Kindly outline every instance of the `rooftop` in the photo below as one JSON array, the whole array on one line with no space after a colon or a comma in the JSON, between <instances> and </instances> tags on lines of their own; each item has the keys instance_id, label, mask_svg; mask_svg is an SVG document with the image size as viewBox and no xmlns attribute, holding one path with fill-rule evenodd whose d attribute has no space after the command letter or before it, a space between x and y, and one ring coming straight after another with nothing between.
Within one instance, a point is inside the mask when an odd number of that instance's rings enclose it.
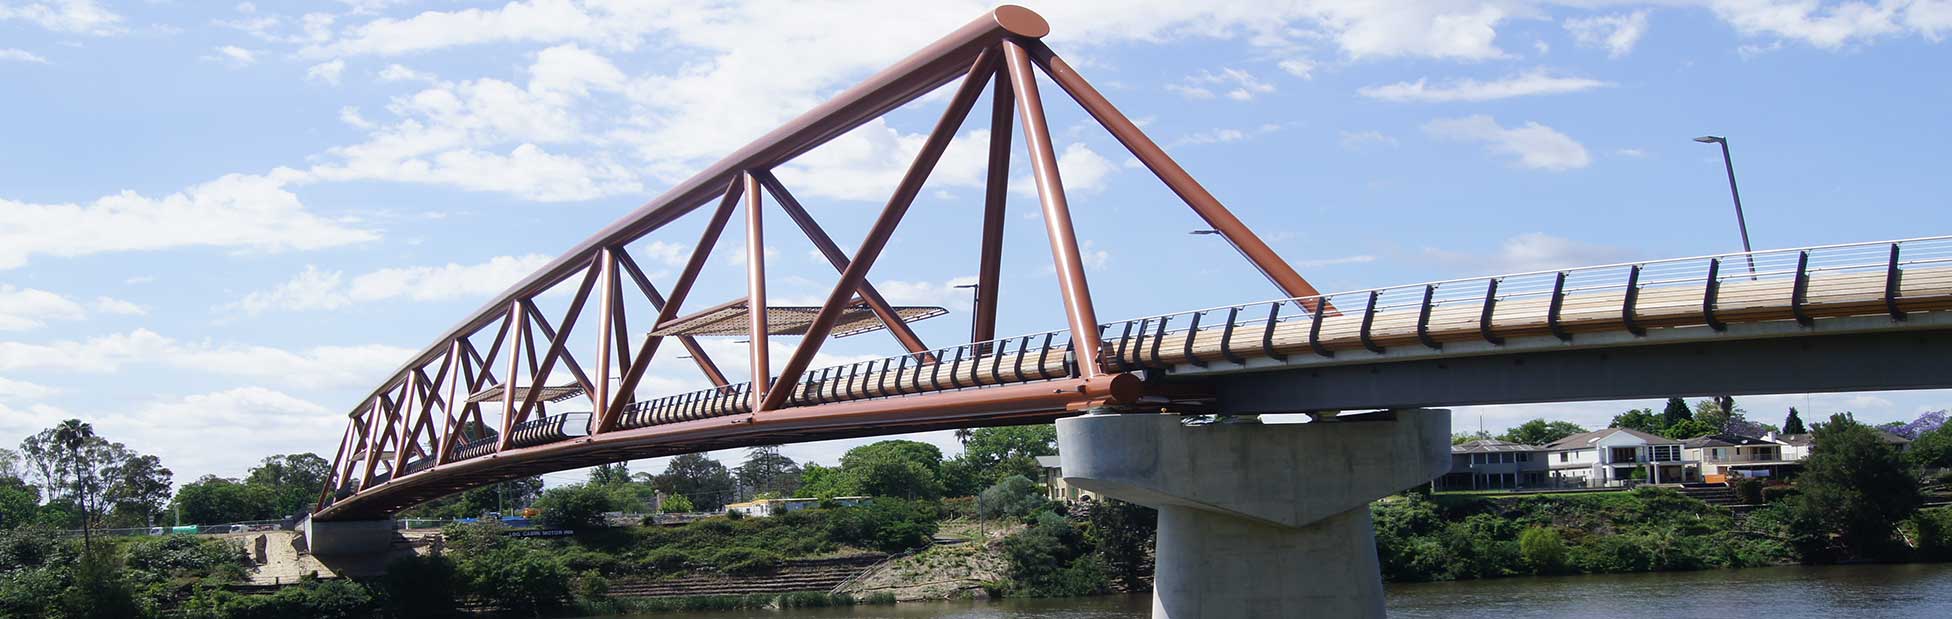
<instances>
[{"instance_id":1,"label":"rooftop","mask_svg":"<svg viewBox=\"0 0 1952 619\"><path fill-rule=\"evenodd\" d=\"M1480 439L1452 445L1451 450L1452 454L1465 453L1510 452L1529 452L1546 450L1545 446L1517 443L1492 439Z\"/></svg>"},{"instance_id":2,"label":"rooftop","mask_svg":"<svg viewBox=\"0 0 1952 619\"><path fill-rule=\"evenodd\" d=\"M1592 447L1597 441L1617 433L1623 433L1640 439L1649 444L1676 444L1682 442L1652 434L1624 428L1607 428L1595 431L1571 435L1546 445L1547 449L1580 449Z\"/></svg>"}]
</instances>

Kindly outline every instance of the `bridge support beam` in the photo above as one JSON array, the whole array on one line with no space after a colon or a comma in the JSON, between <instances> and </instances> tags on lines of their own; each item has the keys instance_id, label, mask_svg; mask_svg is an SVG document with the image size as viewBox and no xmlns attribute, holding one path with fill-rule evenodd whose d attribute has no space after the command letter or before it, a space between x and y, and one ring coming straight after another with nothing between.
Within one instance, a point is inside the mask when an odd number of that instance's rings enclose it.
<instances>
[{"instance_id":1,"label":"bridge support beam","mask_svg":"<svg viewBox=\"0 0 1952 619\"><path fill-rule=\"evenodd\" d=\"M1339 417L1326 416L1313 423L1266 425L1255 423L1186 426L1178 415L1094 414L1057 421L1065 482L1098 493L1159 509L1153 618L1188 619L1203 617L1384 617L1384 600L1368 503L1443 474L1449 466L1449 411L1422 409Z\"/></svg>"},{"instance_id":2,"label":"bridge support beam","mask_svg":"<svg viewBox=\"0 0 1952 619\"><path fill-rule=\"evenodd\" d=\"M323 522L308 517L298 526L305 537L308 550L312 555L324 557L346 557L368 555L382 555L389 551L397 535L396 521L391 519Z\"/></svg>"}]
</instances>

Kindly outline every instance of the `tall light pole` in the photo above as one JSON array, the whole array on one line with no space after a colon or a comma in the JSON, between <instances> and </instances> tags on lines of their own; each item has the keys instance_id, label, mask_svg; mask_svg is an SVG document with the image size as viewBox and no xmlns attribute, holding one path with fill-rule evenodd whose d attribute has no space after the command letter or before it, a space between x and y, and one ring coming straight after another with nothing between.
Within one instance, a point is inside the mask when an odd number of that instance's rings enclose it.
<instances>
[{"instance_id":1,"label":"tall light pole","mask_svg":"<svg viewBox=\"0 0 1952 619\"><path fill-rule=\"evenodd\" d=\"M972 311L980 306L982 293L980 284L963 284L959 285L954 285L953 288L960 289L970 289L972 296ZM972 320L970 342L976 342L980 334L976 320Z\"/></svg>"},{"instance_id":2,"label":"tall light pole","mask_svg":"<svg viewBox=\"0 0 1952 619\"><path fill-rule=\"evenodd\" d=\"M1752 252L1752 248L1747 231L1745 218L1740 200L1728 142L1724 136L1710 136L1694 137L1697 142L1719 144L1724 160L1725 168L1738 221L1738 227L1745 253ZM1749 269L1753 278L1755 274L1755 267L1752 254L1746 256Z\"/></svg>"}]
</instances>

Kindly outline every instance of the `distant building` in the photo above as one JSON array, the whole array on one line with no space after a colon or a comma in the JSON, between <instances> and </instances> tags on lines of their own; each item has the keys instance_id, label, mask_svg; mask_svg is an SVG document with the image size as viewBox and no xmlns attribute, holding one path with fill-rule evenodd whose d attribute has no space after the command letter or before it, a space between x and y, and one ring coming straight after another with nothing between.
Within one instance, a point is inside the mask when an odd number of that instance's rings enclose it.
<instances>
[{"instance_id":1,"label":"distant building","mask_svg":"<svg viewBox=\"0 0 1952 619\"><path fill-rule=\"evenodd\" d=\"M1451 446L1452 465L1449 472L1433 481L1433 489L1439 491L1536 488L1548 485L1549 469L1545 455L1545 447L1497 440L1483 439Z\"/></svg>"},{"instance_id":2,"label":"distant building","mask_svg":"<svg viewBox=\"0 0 1952 619\"><path fill-rule=\"evenodd\" d=\"M746 502L732 503L725 506L725 512L730 513L737 512L749 517L765 517L783 513L819 507L824 499L804 497L798 498L761 499ZM841 506L855 506L868 501L871 497L859 496L837 497L830 500Z\"/></svg>"},{"instance_id":3,"label":"distant building","mask_svg":"<svg viewBox=\"0 0 1952 619\"><path fill-rule=\"evenodd\" d=\"M1047 489L1047 498L1053 501L1073 501L1088 497L1096 499L1097 494L1070 485L1064 481L1062 474L1061 457L1056 455L1050 456L1037 456L1036 460L1042 472L1041 481Z\"/></svg>"},{"instance_id":4,"label":"distant building","mask_svg":"<svg viewBox=\"0 0 1952 619\"><path fill-rule=\"evenodd\" d=\"M1550 470L1557 483L1595 487L1627 485L1631 482L1662 483L1700 482L1700 462L1686 458L1682 441L1624 428L1609 428L1568 436L1547 445Z\"/></svg>"},{"instance_id":5,"label":"distant building","mask_svg":"<svg viewBox=\"0 0 1952 619\"><path fill-rule=\"evenodd\" d=\"M1718 434L1683 440L1685 458L1700 462L1703 481L1712 483L1729 481L1732 477L1785 477L1801 466L1798 461L1807 456L1807 448L1801 451L1802 456L1790 457L1790 444L1767 438L1750 437L1731 434Z\"/></svg>"}]
</instances>

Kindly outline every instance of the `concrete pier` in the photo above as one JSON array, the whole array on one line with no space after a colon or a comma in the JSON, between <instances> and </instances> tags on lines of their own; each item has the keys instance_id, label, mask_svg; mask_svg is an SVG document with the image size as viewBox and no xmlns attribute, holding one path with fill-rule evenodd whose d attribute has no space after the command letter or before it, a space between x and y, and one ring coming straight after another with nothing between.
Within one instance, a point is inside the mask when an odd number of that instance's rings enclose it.
<instances>
[{"instance_id":1,"label":"concrete pier","mask_svg":"<svg viewBox=\"0 0 1952 619\"><path fill-rule=\"evenodd\" d=\"M307 517L298 525L303 534L310 554L322 557L345 557L379 555L387 554L397 536L397 522L391 519L379 520L319 522Z\"/></svg>"},{"instance_id":2,"label":"concrete pier","mask_svg":"<svg viewBox=\"0 0 1952 619\"><path fill-rule=\"evenodd\" d=\"M1065 481L1080 488L1159 509L1154 606L1154 619L1334 617L1384 617L1383 594L1368 503L1439 476L1449 469L1449 411L1421 409L1324 418L1305 424L1222 424L1187 426L1178 415L1096 414L1059 420L1058 431Z\"/></svg>"}]
</instances>

